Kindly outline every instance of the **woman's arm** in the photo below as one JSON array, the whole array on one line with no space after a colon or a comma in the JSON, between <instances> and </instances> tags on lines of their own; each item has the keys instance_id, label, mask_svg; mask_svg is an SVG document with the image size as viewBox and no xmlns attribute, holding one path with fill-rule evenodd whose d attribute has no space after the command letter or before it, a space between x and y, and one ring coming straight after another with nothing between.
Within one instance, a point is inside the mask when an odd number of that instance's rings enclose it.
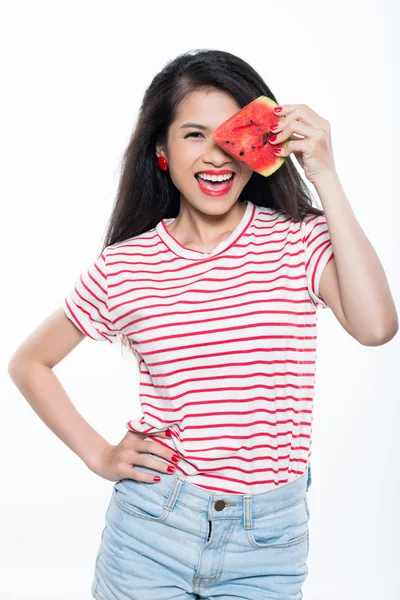
<instances>
[{"instance_id":1,"label":"woman's arm","mask_svg":"<svg viewBox=\"0 0 400 600\"><path fill-rule=\"evenodd\" d=\"M337 173L325 173L314 184L323 206L335 257L326 266L321 276L319 289L322 297L332 310L345 329L363 345L383 345L394 337L398 330L398 316L384 270L374 249L358 222L343 189Z\"/></svg>"},{"instance_id":2,"label":"woman's arm","mask_svg":"<svg viewBox=\"0 0 400 600\"><path fill-rule=\"evenodd\" d=\"M47 318L27 339L14 353L8 364L8 371L11 378L21 393L41 419L53 432L60 439L91 469L100 455L110 444L98 433L89 424L76 409L52 369L56 365L66 356L86 337L67 317L61 307Z\"/></svg>"}]
</instances>

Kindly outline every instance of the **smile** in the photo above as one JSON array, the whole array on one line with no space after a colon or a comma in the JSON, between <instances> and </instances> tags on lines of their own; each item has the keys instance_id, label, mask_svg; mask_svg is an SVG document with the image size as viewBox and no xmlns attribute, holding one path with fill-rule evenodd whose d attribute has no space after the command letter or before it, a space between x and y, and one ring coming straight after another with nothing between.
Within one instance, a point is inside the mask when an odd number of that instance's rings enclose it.
<instances>
[{"instance_id":1,"label":"smile","mask_svg":"<svg viewBox=\"0 0 400 600\"><path fill-rule=\"evenodd\" d=\"M233 173L233 176L229 180L212 182L201 178L197 175L194 175L202 192L208 195L214 196L218 196L226 194L232 187L234 179L235 179L236 173Z\"/></svg>"}]
</instances>

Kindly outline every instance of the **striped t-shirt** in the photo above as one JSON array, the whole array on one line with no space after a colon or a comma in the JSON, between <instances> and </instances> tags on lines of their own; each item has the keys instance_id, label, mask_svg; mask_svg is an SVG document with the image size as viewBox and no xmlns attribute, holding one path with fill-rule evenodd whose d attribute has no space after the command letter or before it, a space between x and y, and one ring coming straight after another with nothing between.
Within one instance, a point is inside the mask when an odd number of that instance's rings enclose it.
<instances>
[{"instance_id":1,"label":"striped t-shirt","mask_svg":"<svg viewBox=\"0 0 400 600\"><path fill-rule=\"evenodd\" d=\"M168 428L173 438L145 437L167 446L180 455L177 471L191 483L207 490L223 493L261 493L294 480L305 472L311 453L317 333L317 307L328 307L319 295L319 282L324 267L334 254L325 216L308 215L302 222L296 222L285 211L261 207L246 200L246 210L235 230L208 254L182 246L166 228L174 219L162 219L153 229L108 247L80 276L62 305L66 314L83 333L95 340L116 342L118 333L127 335L136 353L140 374L139 398L142 414L125 423L128 429L151 434Z\"/></svg>"}]
</instances>

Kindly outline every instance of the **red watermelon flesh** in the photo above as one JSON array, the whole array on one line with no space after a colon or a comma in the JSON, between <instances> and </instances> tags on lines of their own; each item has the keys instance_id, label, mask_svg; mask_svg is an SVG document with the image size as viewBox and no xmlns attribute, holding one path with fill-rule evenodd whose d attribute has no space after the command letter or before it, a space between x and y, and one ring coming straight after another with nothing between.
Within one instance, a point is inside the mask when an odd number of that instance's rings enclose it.
<instances>
[{"instance_id":1,"label":"red watermelon flesh","mask_svg":"<svg viewBox=\"0 0 400 600\"><path fill-rule=\"evenodd\" d=\"M270 98L262 95L248 104L219 126L212 134L212 139L229 154L242 162L261 175L268 177L281 167L285 159L274 154L274 148L285 146L286 144L279 144L271 145L268 140L274 134L269 127L280 118L272 111L278 104Z\"/></svg>"}]
</instances>

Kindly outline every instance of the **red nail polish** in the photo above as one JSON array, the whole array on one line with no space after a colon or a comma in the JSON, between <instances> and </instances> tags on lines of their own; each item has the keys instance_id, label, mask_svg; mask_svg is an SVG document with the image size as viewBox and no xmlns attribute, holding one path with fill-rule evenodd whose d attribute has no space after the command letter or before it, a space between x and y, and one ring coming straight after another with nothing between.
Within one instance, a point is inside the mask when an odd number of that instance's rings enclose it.
<instances>
[{"instance_id":1,"label":"red nail polish","mask_svg":"<svg viewBox=\"0 0 400 600\"><path fill-rule=\"evenodd\" d=\"M179 456L177 455L173 455L171 460L176 463L180 462L179 461Z\"/></svg>"},{"instance_id":2,"label":"red nail polish","mask_svg":"<svg viewBox=\"0 0 400 600\"><path fill-rule=\"evenodd\" d=\"M274 152L275 154L279 154L281 153L281 149L279 148L274 148Z\"/></svg>"},{"instance_id":3,"label":"red nail polish","mask_svg":"<svg viewBox=\"0 0 400 600\"><path fill-rule=\"evenodd\" d=\"M166 437L171 438L172 436L171 432L170 432L168 428L165 432Z\"/></svg>"},{"instance_id":4,"label":"red nail polish","mask_svg":"<svg viewBox=\"0 0 400 600\"><path fill-rule=\"evenodd\" d=\"M173 465L169 465L167 468L167 471L170 473L174 473L175 471L175 467Z\"/></svg>"},{"instance_id":5,"label":"red nail polish","mask_svg":"<svg viewBox=\"0 0 400 600\"><path fill-rule=\"evenodd\" d=\"M274 112L278 113L282 111L282 107L275 107L274 110Z\"/></svg>"},{"instance_id":6,"label":"red nail polish","mask_svg":"<svg viewBox=\"0 0 400 600\"><path fill-rule=\"evenodd\" d=\"M154 476L154 481L158 482L159 480L160 482L160 476Z\"/></svg>"},{"instance_id":7,"label":"red nail polish","mask_svg":"<svg viewBox=\"0 0 400 600\"><path fill-rule=\"evenodd\" d=\"M270 137L270 142L274 142L277 138L277 135L274 135Z\"/></svg>"}]
</instances>

